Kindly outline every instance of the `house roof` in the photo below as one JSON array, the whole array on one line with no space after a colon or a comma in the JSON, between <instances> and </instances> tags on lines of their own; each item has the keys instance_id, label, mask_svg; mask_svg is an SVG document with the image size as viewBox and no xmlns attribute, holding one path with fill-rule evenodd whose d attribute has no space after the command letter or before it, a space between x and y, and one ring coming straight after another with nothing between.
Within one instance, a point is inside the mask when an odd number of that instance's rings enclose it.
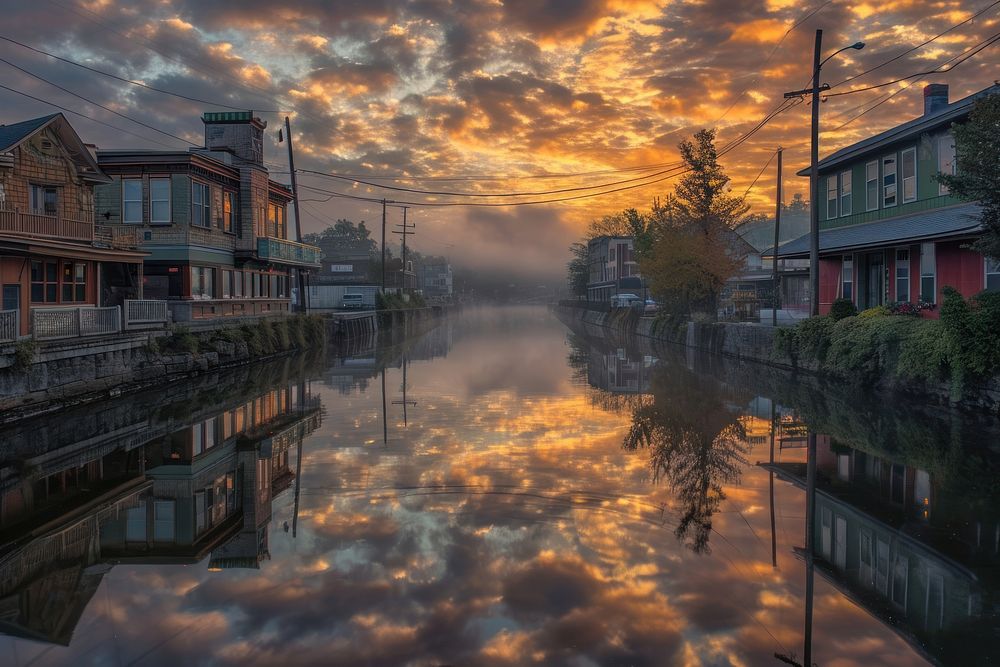
<instances>
[{"instance_id":1,"label":"house roof","mask_svg":"<svg viewBox=\"0 0 1000 667\"><path fill-rule=\"evenodd\" d=\"M821 254L879 247L896 244L915 242L974 233L982 229L978 216L981 207L975 204L961 204L953 206L871 222L821 230L819 236L819 249ZM779 247L778 258L788 258L808 257L810 236L806 234ZM772 248L763 253L767 258L773 255Z\"/></svg>"},{"instance_id":2,"label":"house roof","mask_svg":"<svg viewBox=\"0 0 1000 667\"><path fill-rule=\"evenodd\" d=\"M818 164L818 169L822 171L853 160L868 152L887 146L892 143L903 140L909 136L922 133L957 120L968 112L975 101L982 97L992 94L1000 94L1000 83L989 87L943 107L934 113L926 114L839 150L824 158ZM809 167L796 173L800 176L809 176Z\"/></svg>"},{"instance_id":3,"label":"house roof","mask_svg":"<svg viewBox=\"0 0 1000 667\"><path fill-rule=\"evenodd\" d=\"M79 136L62 113L56 113L41 117L8 125L0 125L0 154L12 151L43 128L51 126L58 136L63 146L77 165L83 178L95 182L111 182L110 178L101 171L96 159L88 147Z\"/></svg>"}]
</instances>

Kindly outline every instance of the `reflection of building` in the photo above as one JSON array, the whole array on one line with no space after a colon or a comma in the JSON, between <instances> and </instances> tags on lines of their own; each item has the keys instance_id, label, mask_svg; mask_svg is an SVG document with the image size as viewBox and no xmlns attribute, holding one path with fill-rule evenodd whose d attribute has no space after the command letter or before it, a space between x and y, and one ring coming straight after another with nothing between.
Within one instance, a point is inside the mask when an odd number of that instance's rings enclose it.
<instances>
[{"instance_id":1,"label":"reflection of building","mask_svg":"<svg viewBox=\"0 0 1000 667\"><path fill-rule=\"evenodd\" d=\"M614 393L648 393L652 367L657 362L653 357L646 355L631 359L624 348L604 351L591 347L588 368L588 385Z\"/></svg>"},{"instance_id":2,"label":"reflection of building","mask_svg":"<svg viewBox=\"0 0 1000 667\"><path fill-rule=\"evenodd\" d=\"M988 598L993 595L985 583L1000 560L999 523L951 500L951 512L936 507L947 504L940 481L929 471L840 445L827 436L820 436L816 460L818 478L814 513L815 529L813 546L817 571L841 591L891 627L933 662L960 660L960 654L986 656L992 641L986 636L970 630L980 617L992 615ZM805 486L803 464L778 464L772 468L799 486Z\"/></svg>"},{"instance_id":3,"label":"reflection of building","mask_svg":"<svg viewBox=\"0 0 1000 667\"><path fill-rule=\"evenodd\" d=\"M618 293L632 293L644 298L642 280L639 273L639 267L634 255L634 240L630 237L616 237L602 236L589 240L588 247L589 273L586 299L590 301L609 301L612 296Z\"/></svg>"},{"instance_id":4,"label":"reflection of building","mask_svg":"<svg viewBox=\"0 0 1000 667\"><path fill-rule=\"evenodd\" d=\"M290 487L295 476L289 466L289 450L320 425L320 407L301 384L283 386L231 406L223 412L205 415L194 408L186 413L196 418L181 428L169 411L158 421L150 424L147 433L155 435L132 447L121 443L109 451L99 434L74 449L73 456L58 457L49 452L29 458L20 467L2 470L0 494L0 632L36 640L68 644L75 626L103 576L113 563L194 563L212 554L211 567L255 566L267 556L267 530L273 498Z\"/></svg>"}]
</instances>

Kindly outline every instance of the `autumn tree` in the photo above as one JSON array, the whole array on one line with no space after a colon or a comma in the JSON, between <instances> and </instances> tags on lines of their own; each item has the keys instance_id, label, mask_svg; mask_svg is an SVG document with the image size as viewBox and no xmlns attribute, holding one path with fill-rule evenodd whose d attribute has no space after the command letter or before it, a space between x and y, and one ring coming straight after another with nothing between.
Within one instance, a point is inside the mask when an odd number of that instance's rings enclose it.
<instances>
[{"instance_id":1,"label":"autumn tree","mask_svg":"<svg viewBox=\"0 0 1000 667\"><path fill-rule=\"evenodd\" d=\"M985 233L975 244L975 248L992 259L1000 261L1000 95L992 94L977 100L974 104L967 123L953 125L956 153L956 175L939 175L940 181L955 195L963 199L978 202L981 207L980 217Z\"/></svg>"},{"instance_id":2,"label":"autumn tree","mask_svg":"<svg viewBox=\"0 0 1000 667\"><path fill-rule=\"evenodd\" d=\"M571 260L567 263L568 280L569 286L572 294L576 296L586 296L589 279L589 255L587 243L577 242L570 245Z\"/></svg>"}]
</instances>

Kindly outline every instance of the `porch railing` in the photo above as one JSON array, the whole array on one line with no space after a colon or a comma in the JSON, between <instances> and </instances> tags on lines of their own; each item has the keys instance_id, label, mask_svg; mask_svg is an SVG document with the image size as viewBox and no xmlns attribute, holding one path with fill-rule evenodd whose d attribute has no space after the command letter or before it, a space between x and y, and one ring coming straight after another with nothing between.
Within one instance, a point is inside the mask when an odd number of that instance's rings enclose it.
<instances>
[{"instance_id":1,"label":"porch railing","mask_svg":"<svg viewBox=\"0 0 1000 667\"><path fill-rule=\"evenodd\" d=\"M16 340L19 336L19 310L4 310L0 312L0 342L11 342Z\"/></svg>"},{"instance_id":2,"label":"porch railing","mask_svg":"<svg viewBox=\"0 0 1000 667\"><path fill-rule=\"evenodd\" d=\"M122 331L120 307L101 307L83 306L74 308L37 308L32 310L32 336L38 340L46 340L86 336L114 334Z\"/></svg>"},{"instance_id":3,"label":"porch railing","mask_svg":"<svg viewBox=\"0 0 1000 667\"><path fill-rule=\"evenodd\" d=\"M0 231L22 236L37 238L52 238L91 242L94 238L94 221L87 221L8 210L0 210Z\"/></svg>"},{"instance_id":4,"label":"porch railing","mask_svg":"<svg viewBox=\"0 0 1000 667\"><path fill-rule=\"evenodd\" d=\"M147 328L167 324L169 320L169 309L166 301L158 300L124 300L125 324L125 329Z\"/></svg>"}]
</instances>

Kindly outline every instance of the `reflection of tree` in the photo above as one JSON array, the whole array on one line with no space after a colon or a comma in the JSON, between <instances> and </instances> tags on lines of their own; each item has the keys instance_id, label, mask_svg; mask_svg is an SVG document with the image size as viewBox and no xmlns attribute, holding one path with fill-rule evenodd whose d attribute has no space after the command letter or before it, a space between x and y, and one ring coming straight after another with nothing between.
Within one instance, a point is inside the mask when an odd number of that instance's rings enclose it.
<instances>
[{"instance_id":1,"label":"reflection of tree","mask_svg":"<svg viewBox=\"0 0 1000 667\"><path fill-rule=\"evenodd\" d=\"M673 491L680 510L680 519L674 535L697 553L708 553L712 518L725 498L723 484L738 481L748 448L745 442L745 430L738 417L724 402L717 387L710 386L711 378L698 377L679 368L659 369L652 378L653 400L633 410L633 422L622 444L626 450L648 449L654 482L666 481Z\"/></svg>"}]
</instances>

